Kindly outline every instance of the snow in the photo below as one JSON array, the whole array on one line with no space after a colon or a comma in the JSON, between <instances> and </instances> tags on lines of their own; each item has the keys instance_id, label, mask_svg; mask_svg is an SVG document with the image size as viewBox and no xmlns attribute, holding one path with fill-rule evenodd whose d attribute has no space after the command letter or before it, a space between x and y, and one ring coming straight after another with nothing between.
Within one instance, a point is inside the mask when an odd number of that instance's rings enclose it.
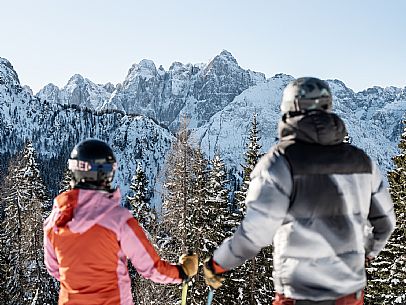
<instances>
[{"instance_id":1,"label":"snow","mask_svg":"<svg viewBox=\"0 0 406 305\"><path fill-rule=\"evenodd\" d=\"M190 82L189 80L192 73L193 66L189 65L184 65L180 63L176 62L171 65L171 66L169 70L171 77L171 82L172 94L175 96L183 96L187 94L185 91L189 90Z\"/></svg>"},{"instance_id":2,"label":"snow","mask_svg":"<svg viewBox=\"0 0 406 305\"><path fill-rule=\"evenodd\" d=\"M34 97L29 89L20 87L17 74L6 59L0 58L0 127L3 133L14 136L15 142L7 137L0 150L15 152L19 147L19 141L36 137L35 146L43 158L59 155L61 147L58 142L66 143L70 137L97 136L106 138L120 149L119 156L124 164L129 164L128 170L123 168L117 178L127 182L135 168L135 160L145 159L149 166L162 168L163 159L173 137L169 131L143 116L129 115L133 113L147 115L176 131L181 116L188 115L192 136L202 147L208 157L212 158L216 149L220 152L227 165L239 167L246 141L249 124L254 113L258 114L258 125L264 153L277 141L277 125L281 115L279 107L283 88L293 77L280 73L267 80L262 73L242 69L229 51L223 51L207 64L183 64L175 61L167 72L161 67L157 70L153 60L143 60L131 67L124 82L116 85L98 85L78 74L73 76L64 88L60 89L52 83L46 86ZM406 89L391 87L384 88L376 87L355 93L339 80L328 80L334 95L334 110L345 122L354 144L365 150L378 162L383 173L393 167L391 157L398 153L397 145L402 129L401 121L406 111ZM64 110L60 105L78 105L96 110L109 109L118 109L129 113L118 119L113 115L85 117L83 111ZM157 181L158 170L150 170L147 174L149 181ZM162 138L153 144L147 144L151 138ZM160 190L159 183L154 186ZM127 190L123 182L123 191Z\"/></svg>"},{"instance_id":3,"label":"snow","mask_svg":"<svg viewBox=\"0 0 406 305\"><path fill-rule=\"evenodd\" d=\"M204 151L208 153L209 158L213 157L216 150L218 150L228 165L238 166L242 163L242 153L245 148L246 140L253 115L257 112L261 141L265 151L275 142L277 135L277 124L280 118L280 101L284 85L294 78L286 75L284 76L278 75L277 77L269 80L265 83L261 83L246 90L221 111L214 115L207 124L195 130L194 133L195 137L199 139Z\"/></svg>"},{"instance_id":4,"label":"snow","mask_svg":"<svg viewBox=\"0 0 406 305\"><path fill-rule=\"evenodd\" d=\"M143 116L137 116L114 113L107 113L103 115L99 115L71 108L62 107L57 101L43 100L33 97L27 89L13 88L10 92L8 88L0 84L0 129L3 135L13 135L2 137L2 144L0 148L0 153L16 153L27 138L32 140L41 160L48 160L66 154L66 150L72 148L74 144L85 138L95 137L108 141L115 149L120 165L115 181L120 187L124 196L128 189L130 179L135 170L137 161L141 161L148 170L146 174L151 183L152 187L159 189L161 187L156 185L158 174L163 165L165 153L169 149L173 137L169 131L159 126L152 120ZM78 82L88 88L97 86L83 78L77 76L63 89L75 88L74 83ZM153 199L153 204L158 204L161 200L159 191ZM44 90L50 90L59 89L55 86L49 85ZM4 68L0 66L0 70L4 72Z\"/></svg>"},{"instance_id":5,"label":"snow","mask_svg":"<svg viewBox=\"0 0 406 305\"><path fill-rule=\"evenodd\" d=\"M31 305L36 305L38 300L38 296L39 290L37 287L35 295L31 302Z\"/></svg>"}]
</instances>

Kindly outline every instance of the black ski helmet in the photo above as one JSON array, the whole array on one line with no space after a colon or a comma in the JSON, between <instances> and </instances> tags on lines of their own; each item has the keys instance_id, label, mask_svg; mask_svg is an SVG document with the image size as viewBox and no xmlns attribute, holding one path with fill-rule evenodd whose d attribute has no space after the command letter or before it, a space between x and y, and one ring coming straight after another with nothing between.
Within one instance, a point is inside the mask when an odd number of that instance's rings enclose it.
<instances>
[{"instance_id":1,"label":"black ski helmet","mask_svg":"<svg viewBox=\"0 0 406 305\"><path fill-rule=\"evenodd\" d=\"M108 144L100 140L94 139L88 139L81 142L74 147L71 153L68 163L69 170L72 172L72 187L76 188L110 190L112 181L114 177L115 171L117 166L116 162L116 158L112 150Z\"/></svg>"},{"instance_id":2,"label":"black ski helmet","mask_svg":"<svg viewBox=\"0 0 406 305\"><path fill-rule=\"evenodd\" d=\"M332 95L328 84L324 81L317 78L309 77L302 77L304 78L299 78L289 83L284 90L281 105L281 109L282 113L295 112L300 112L308 110L317 110L332 111Z\"/></svg>"}]
</instances>

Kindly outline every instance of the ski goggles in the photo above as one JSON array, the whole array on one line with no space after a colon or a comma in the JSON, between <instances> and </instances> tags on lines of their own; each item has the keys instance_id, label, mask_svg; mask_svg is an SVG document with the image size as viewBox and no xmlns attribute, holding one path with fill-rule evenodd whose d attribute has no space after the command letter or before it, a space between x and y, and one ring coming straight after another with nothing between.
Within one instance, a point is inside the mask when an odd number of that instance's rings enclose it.
<instances>
[{"instance_id":1,"label":"ski goggles","mask_svg":"<svg viewBox=\"0 0 406 305\"><path fill-rule=\"evenodd\" d=\"M115 171L117 168L117 163L101 163L85 161L81 160L69 159L68 162L68 169L72 171L83 171L87 172L92 171L96 172L101 170L102 171L106 172Z\"/></svg>"}]
</instances>

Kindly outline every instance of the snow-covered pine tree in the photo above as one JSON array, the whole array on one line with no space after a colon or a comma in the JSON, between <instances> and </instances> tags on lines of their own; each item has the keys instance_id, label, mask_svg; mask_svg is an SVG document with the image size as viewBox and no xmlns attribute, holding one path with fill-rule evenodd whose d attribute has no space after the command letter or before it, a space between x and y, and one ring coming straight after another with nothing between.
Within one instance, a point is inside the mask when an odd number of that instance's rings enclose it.
<instances>
[{"instance_id":1,"label":"snow-covered pine tree","mask_svg":"<svg viewBox=\"0 0 406 305\"><path fill-rule=\"evenodd\" d=\"M5 243L6 251L6 288L5 303L10 305L39 304L56 304L57 290L55 281L47 273L44 265L43 248L43 206L49 201L46 192L46 188L41 177L32 144L27 143L22 153L17 156L10 164L3 191L3 198L5 206L5 213L2 226L6 237Z\"/></svg>"},{"instance_id":2,"label":"snow-covered pine tree","mask_svg":"<svg viewBox=\"0 0 406 305\"><path fill-rule=\"evenodd\" d=\"M235 193L236 202L243 216L245 216L246 211L245 200L250 180L250 175L259 159L261 155L260 149L262 147L259 142L260 140L257 119L257 114L254 113L249 132L248 139L246 146L246 150L244 154L244 163L245 164L241 165L243 170L242 177L242 181L239 188Z\"/></svg>"},{"instance_id":3,"label":"snow-covered pine tree","mask_svg":"<svg viewBox=\"0 0 406 305\"><path fill-rule=\"evenodd\" d=\"M4 279L0 284L2 299L5 304L18 304L24 300L24 292L21 283L22 271L21 273L20 266L22 265L20 235L22 230L21 211L22 208L17 200L12 199L10 192L16 192L12 189L11 180L6 177L3 187L1 196L4 206L4 218L1 225L2 231L1 248L2 256L1 267ZM17 166L16 161L12 162L9 167Z\"/></svg>"},{"instance_id":4,"label":"snow-covered pine tree","mask_svg":"<svg viewBox=\"0 0 406 305\"><path fill-rule=\"evenodd\" d=\"M133 176L132 181L130 187L130 193L127 197L128 205L132 214L149 234L153 236L155 235L156 225L156 213L154 209L150 207L150 195L149 182L147 178L140 162L138 161L135 175Z\"/></svg>"},{"instance_id":5,"label":"snow-covered pine tree","mask_svg":"<svg viewBox=\"0 0 406 305\"><path fill-rule=\"evenodd\" d=\"M161 213L161 220L159 224L158 244L164 258L170 261L176 261L181 253L186 253L188 249L195 250L195 245L187 239L188 231L192 230L191 224L192 212L191 205L192 183L191 184L193 150L190 143L187 119L183 118L171 149L167 155L163 176L164 176L164 183L163 187L164 195ZM171 304L175 304L180 300L181 296L179 289L172 287L168 287L162 303Z\"/></svg>"},{"instance_id":6,"label":"snow-covered pine tree","mask_svg":"<svg viewBox=\"0 0 406 305\"><path fill-rule=\"evenodd\" d=\"M229 191L226 186L228 182L225 165L218 152L211 161L211 166L209 171L207 187L207 199L205 203L206 207L204 210L203 235L205 238L205 242L203 248L203 253L205 256L213 253L214 250L220 245L223 240L231 235L236 224L230 220L231 210L229 202Z\"/></svg>"},{"instance_id":7,"label":"snow-covered pine tree","mask_svg":"<svg viewBox=\"0 0 406 305\"><path fill-rule=\"evenodd\" d=\"M171 243L177 250L181 249L182 252L186 252L192 244L188 241L187 236L189 230L191 229L190 222L192 214L191 203L192 185L191 180L193 171L192 167L193 149L190 143L189 134L186 122L182 122L181 126L171 150L168 154L165 167L164 198L162 209L162 227L171 237Z\"/></svg>"},{"instance_id":8,"label":"snow-covered pine tree","mask_svg":"<svg viewBox=\"0 0 406 305\"><path fill-rule=\"evenodd\" d=\"M71 189L71 186L72 174L66 165L66 167L64 170L62 179L59 184L58 191L58 193L61 193L67 191ZM43 214L45 220L50 214L52 210L53 202L51 199L48 203L44 204L44 210Z\"/></svg>"},{"instance_id":9,"label":"snow-covered pine tree","mask_svg":"<svg viewBox=\"0 0 406 305\"><path fill-rule=\"evenodd\" d=\"M147 178L140 162L138 162L137 167L130 186L130 193L127 197L127 204L132 214L138 221L144 230L151 242L156 243L156 238L157 222L155 210L150 207L150 197L149 182ZM135 301L137 305L148 305L153 304L154 294L157 290L156 285L150 281L145 279L140 276L129 261L129 272L131 280L133 300Z\"/></svg>"},{"instance_id":10,"label":"snow-covered pine tree","mask_svg":"<svg viewBox=\"0 0 406 305\"><path fill-rule=\"evenodd\" d=\"M6 255L6 251L5 247L6 237L3 226L5 204L3 200L2 191L5 188L4 183L4 178L5 174L3 169L1 167L0 170L0 299L3 299L5 294L5 289L4 284L6 280L6 276L5 275L6 271L5 269Z\"/></svg>"},{"instance_id":11,"label":"snow-covered pine tree","mask_svg":"<svg viewBox=\"0 0 406 305\"><path fill-rule=\"evenodd\" d=\"M208 185L208 199L206 203L205 216L206 220L203 222L207 224L204 228L205 243L203 247L202 259L212 254L214 249L218 247L226 238L232 236L241 219L239 214L234 211L229 200L229 191L227 187L229 182L227 178L227 171L224 163L219 154L217 153L211 162ZM216 297L213 301L213 304L237 304L241 304L239 300L235 298L240 295L240 288L242 279L236 276L234 270L227 273L227 279L216 293Z\"/></svg>"},{"instance_id":12,"label":"snow-covered pine tree","mask_svg":"<svg viewBox=\"0 0 406 305\"><path fill-rule=\"evenodd\" d=\"M19 245L19 233L21 230L21 226L19 206L16 204L10 204L10 198L6 197L9 195L8 188L10 188L10 182L6 174L6 176L0 189L1 195L1 199L3 207L3 215L2 222L0 227L2 232L1 239L1 250L2 256L1 267L4 279L0 284L2 299L7 304L14 301L16 303L23 298L23 292L21 286L17 284L20 282L20 274L19 270L20 260L20 250L15 248ZM16 166L16 160L10 160L8 171L13 165ZM10 277L14 278L13 282Z\"/></svg>"},{"instance_id":13,"label":"snow-covered pine tree","mask_svg":"<svg viewBox=\"0 0 406 305\"><path fill-rule=\"evenodd\" d=\"M273 294L272 271L272 250L270 245L269 247L262 249L258 255L235 270L235 278L240 278L246 280L239 285L239 302L245 304L264 304L269 303L271 295ZM246 209L245 200L250 181L250 176L262 153L260 152L261 148L257 119L257 114L254 113L244 155L242 182L239 190L235 192L235 196L236 202L239 207L241 218L245 217Z\"/></svg>"},{"instance_id":14,"label":"snow-covered pine tree","mask_svg":"<svg viewBox=\"0 0 406 305\"><path fill-rule=\"evenodd\" d=\"M394 205L397 222L396 228L385 248L376 259L372 262L370 267L368 268L369 278L366 296L366 304L371 305L380 304L385 305L406 304L406 208L406 128L399 143L400 154L392 158L396 168L388 173L388 179L390 186L390 192Z\"/></svg>"},{"instance_id":15,"label":"snow-covered pine tree","mask_svg":"<svg viewBox=\"0 0 406 305\"><path fill-rule=\"evenodd\" d=\"M59 188L59 193L72 189L71 188L72 172L66 167L63 174L62 180L60 181Z\"/></svg>"},{"instance_id":16,"label":"snow-covered pine tree","mask_svg":"<svg viewBox=\"0 0 406 305\"><path fill-rule=\"evenodd\" d=\"M191 169L190 178L191 187L190 202L188 209L190 209L190 220L189 225L191 229L188 230L187 239L191 244L192 242L194 246L189 245L188 249L198 254L199 257L205 257L204 250L207 243L206 241L211 238L206 235L207 232L203 229L209 225L213 225L213 222L207 218L208 183L208 160L203 155L199 147L192 147ZM206 292L207 288L202 273L198 273L194 278L190 290L189 303L194 304L205 304ZM218 228L212 227L212 231L218 230Z\"/></svg>"},{"instance_id":17,"label":"snow-covered pine tree","mask_svg":"<svg viewBox=\"0 0 406 305\"><path fill-rule=\"evenodd\" d=\"M185 253L190 250L198 253L203 248L204 238L202 229L205 225L203 223L205 204L207 200L207 162L201 152L199 147L193 144L190 138L190 133L187 128L187 121L183 120L175 142L167 158L164 188L165 192L162 210L162 224L163 232L159 232L161 236L166 235L165 246L166 257L174 261L180 253ZM204 304L206 297L206 286L202 277L199 274L190 284L188 299L188 304ZM171 304L175 304L180 298L180 292L176 291L172 300Z\"/></svg>"}]
</instances>

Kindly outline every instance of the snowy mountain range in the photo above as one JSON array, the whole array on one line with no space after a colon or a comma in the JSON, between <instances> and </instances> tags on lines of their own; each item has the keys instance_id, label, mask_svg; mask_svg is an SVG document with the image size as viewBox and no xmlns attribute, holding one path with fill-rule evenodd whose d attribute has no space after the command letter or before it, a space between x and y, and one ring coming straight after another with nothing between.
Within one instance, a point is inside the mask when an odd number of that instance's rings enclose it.
<instances>
[{"instance_id":1,"label":"snowy mountain range","mask_svg":"<svg viewBox=\"0 0 406 305\"><path fill-rule=\"evenodd\" d=\"M8 61L0 58L0 155L1 167L3 171L10 156L21 150L27 140L32 142L36 150L44 179L50 189L54 194L58 189L58 183L61 179L70 152L78 141L91 137L101 138L110 143L114 150L119 161L118 175L115 180L123 182L119 184L123 194L127 193L132 176L135 172L137 162L141 162L150 180L150 186L159 192L159 184L155 185L160 170L163 166L165 155L171 145L173 137L169 130L159 125L153 119L143 116L128 114L118 110L94 111L84 107L80 107L75 104L52 104L33 96L29 88L20 86L17 75Z\"/></svg>"},{"instance_id":2,"label":"snowy mountain range","mask_svg":"<svg viewBox=\"0 0 406 305\"><path fill-rule=\"evenodd\" d=\"M150 117L167 126L172 130L176 129L181 115L186 114L191 117L191 127L198 127L204 124L217 112L221 110L232 101L238 95L251 86L265 81L265 75L240 68L234 57L228 51L224 51L207 64L184 64L176 62L170 66L169 71L165 71L161 66L157 69L154 63L149 60L143 60L138 64L134 64L130 69L123 83L119 84L115 87L111 84L97 85L79 75L73 76L65 87L61 89L52 84L46 86L36 95L41 99L54 103L67 104L74 104L92 108L96 110L105 109L115 109L122 110L128 113L137 113Z\"/></svg>"},{"instance_id":3,"label":"snowy mountain range","mask_svg":"<svg viewBox=\"0 0 406 305\"><path fill-rule=\"evenodd\" d=\"M393 167L391 157L397 154L397 146L402 130L402 124L406 111L406 88L400 89L391 87L385 89L377 87L357 93L346 87L340 80L327 80L334 94L334 110L345 122L353 144L364 149L373 159L377 160L383 172ZM264 151L277 141L277 125L280 118L280 112L279 108L283 89L293 78L287 75L279 74L269 79L265 82L251 87L238 96L221 111L217 113L203 126L196 131L197 137L201 140L202 148L212 156L215 150L219 150L228 163L238 165L241 160L241 153L244 149L245 141L244 135L248 132L252 114L256 112Z\"/></svg>"},{"instance_id":4,"label":"snowy mountain range","mask_svg":"<svg viewBox=\"0 0 406 305\"><path fill-rule=\"evenodd\" d=\"M242 69L235 58L227 51L223 51L206 64L183 64L175 61L167 71L161 66L157 69L154 62L146 59L132 66L123 82L116 85L110 83L102 85L96 84L80 75L74 75L63 89L49 83L34 96L29 88L21 86L16 72L7 60L0 58L0 150L2 166L11 155L21 148L26 140L31 140L39 155L40 163L48 178L48 186L54 190L60 175L49 175L52 169L63 169L70 150L76 142L87 137L97 137L108 141L116 151L121 165L118 178L122 191L126 192L137 162L142 163L153 186L159 189L159 174L164 164L165 155L174 139L173 134L179 124L180 117L187 115L190 119L190 125L195 141L200 144L209 158L218 151L229 165L237 167L241 164L247 134L253 114L256 114L264 152L277 140L277 124L280 117L279 105L283 88L293 77L281 73L267 79L263 73ZM397 153L397 146L402 130L402 121L406 112L406 89L391 87L385 88L375 87L356 93L339 80L328 80L334 95L334 110L344 119L353 143L367 151L379 164L382 170L386 171L392 167L391 157Z\"/></svg>"}]
</instances>

